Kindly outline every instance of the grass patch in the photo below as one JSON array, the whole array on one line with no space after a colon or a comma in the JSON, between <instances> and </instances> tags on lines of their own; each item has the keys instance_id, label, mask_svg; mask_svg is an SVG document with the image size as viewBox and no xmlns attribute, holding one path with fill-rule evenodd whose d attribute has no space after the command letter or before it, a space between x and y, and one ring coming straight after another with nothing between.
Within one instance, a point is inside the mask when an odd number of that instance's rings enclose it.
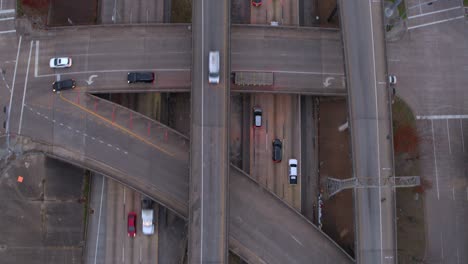
<instances>
[{"instance_id":1,"label":"grass patch","mask_svg":"<svg viewBox=\"0 0 468 264\"><path fill-rule=\"evenodd\" d=\"M423 263L425 244L424 198L424 188L431 187L423 182L421 186L410 188L398 188L396 192L397 227L398 263ZM419 145L419 141L416 125L416 119L410 107L400 97L395 97L392 107L395 159L395 176L405 176L420 175Z\"/></svg>"},{"instance_id":2,"label":"grass patch","mask_svg":"<svg viewBox=\"0 0 468 264\"><path fill-rule=\"evenodd\" d=\"M464 6L467 7L468 7L468 0L464 0Z\"/></svg>"},{"instance_id":3,"label":"grass patch","mask_svg":"<svg viewBox=\"0 0 468 264\"><path fill-rule=\"evenodd\" d=\"M81 199L84 203L83 210L83 214L84 232L86 232L87 226L89 202L90 182L91 172L88 170L85 171L85 172L82 189L82 199Z\"/></svg>"},{"instance_id":4,"label":"grass patch","mask_svg":"<svg viewBox=\"0 0 468 264\"><path fill-rule=\"evenodd\" d=\"M17 0L16 3L16 9L17 17L22 17L24 14L22 2L22 0Z\"/></svg>"},{"instance_id":5,"label":"grass patch","mask_svg":"<svg viewBox=\"0 0 468 264\"><path fill-rule=\"evenodd\" d=\"M397 8L400 16L402 19L406 19L407 18L405 1L403 0L398 6ZM398 0L390 0L390 2L394 3ZM466 1L468 0L464 0Z\"/></svg>"},{"instance_id":6,"label":"grass patch","mask_svg":"<svg viewBox=\"0 0 468 264\"><path fill-rule=\"evenodd\" d=\"M172 1L171 10L171 23L191 23L192 13L192 0L174 0Z\"/></svg>"}]
</instances>

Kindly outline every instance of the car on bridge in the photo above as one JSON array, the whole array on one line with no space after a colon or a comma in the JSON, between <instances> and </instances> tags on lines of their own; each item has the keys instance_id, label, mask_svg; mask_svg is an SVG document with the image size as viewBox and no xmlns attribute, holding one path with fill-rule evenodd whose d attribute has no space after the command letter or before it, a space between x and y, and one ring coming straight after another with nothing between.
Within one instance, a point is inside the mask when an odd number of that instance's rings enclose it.
<instances>
[{"instance_id":1,"label":"car on bridge","mask_svg":"<svg viewBox=\"0 0 468 264\"><path fill-rule=\"evenodd\" d=\"M58 81L53 82L52 87L52 91L55 92L61 91L64 90L72 89L76 87L76 81L73 79L68 79L64 80Z\"/></svg>"},{"instance_id":2,"label":"car on bridge","mask_svg":"<svg viewBox=\"0 0 468 264\"><path fill-rule=\"evenodd\" d=\"M51 58L49 64L50 68L67 68L72 66L72 58L68 57L61 57L57 58Z\"/></svg>"},{"instance_id":3,"label":"car on bridge","mask_svg":"<svg viewBox=\"0 0 468 264\"><path fill-rule=\"evenodd\" d=\"M129 72L127 75L127 79L129 84L132 83L153 83L155 78L154 77L154 73L152 72Z\"/></svg>"}]
</instances>

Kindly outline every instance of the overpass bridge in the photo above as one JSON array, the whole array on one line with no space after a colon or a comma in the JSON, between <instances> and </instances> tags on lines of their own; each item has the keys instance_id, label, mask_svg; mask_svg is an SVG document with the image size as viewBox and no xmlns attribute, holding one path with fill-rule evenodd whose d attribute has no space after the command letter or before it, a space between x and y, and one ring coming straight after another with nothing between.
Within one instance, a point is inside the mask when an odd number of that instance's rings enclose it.
<instances>
[{"instance_id":1,"label":"overpass bridge","mask_svg":"<svg viewBox=\"0 0 468 264\"><path fill-rule=\"evenodd\" d=\"M47 154L90 169L111 177L150 196L183 217L187 218L188 208L188 139L176 132L139 114L89 95L90 87L112 85L114 81L123 82L122 73L128 71L127 67L154 70L159 73L172 74L174 79L187 69L177 67L184 62L185 52L177 50L177 44L182 47L187 44L183 26L132 27L128 32L118 27L96 27L59 30L42 35L24 36L22 49L18 51L19 65L16 80L16 87L11 88L10 129L11 133L35 138L31 143L22 141L26 151L42 151ZM314 259L320 263L348 263L353 261L338 246L298 213L239 170L231 166L230 175L229 248L250 263L307 263ZM79 87L73 91L56 94L50 93L50 81L57 76L48 69L40 69L46 59L57 54L69 54L79 60L72 72L62 72L61 79L70 74L78 79ZM256 45L259 50L274 48L268 39L275 39L281 52L286 39L281 39L281 29L260 28L249 33L262 32L263 36ZM272 70L287 75L320 75L315 81L319 90L332 87L335 79L328 80L329 86L320 88L318 83L324 81L324 75L320 72L299 72L295 70L304 67L292 64L290 69L277 68ZM318 47L327 42L328 32L321 34L318 30L309 29L309 40L305 39L300 29L295 33L297 43L314 43ZM259 67L278 64L274 67L283 67L278 61L299 55L287 52L274 60L261 63ZM319 56L303 63L316 62L316 69L326 69L334 63L323 63ZM85 82L93 72L100 75L92 85ZM177 59L167 58L168 51L156 47L166 47ZM331 53L330 58L342 52ZM306 81L308 88L314 84ZM301 80L293 77L290 82ZM279 88L277 92L288 92ZM174 37L168 39L166 33Z\"/></svg>"},{"instance_id":2,"label":"overpass bridge","mask_svg":"<svg viewBox=\"0 0 468 264\"><path fill-rule=\"evenodd\" d=\"M32 32L31 36L39 42L39 54L37 58L39 65L47 65L47 58L60 54L67 54L74 58L75 64L71 70L58 71L64 78L68 76L85 80L92 74L99 75L92 84L84 86L90 93L139 92L190 92L192 81L191 77L192 61L192 34L191 25L186 24L176 25L132 25L61 28L45 33ZM343 52L340 31L333 29L232 25L231 30L231 71L268 71L274 73L275 81L274 86L241 86L231 85L231 92L254 92L287 93L318 95L345 95L344 68ZM125 80L125 72L138 69L156 71L156 80L154 85L141 87L129 86ZM51 79L56 75L48 69L39 67L35 74L39 78Z\"/></svg>"},{"instance_id":3,"label":"overpass bridge","mask_svg":"<svg viewBox=\"0 0 468 264\"><path fill-rule=\"evenodd\" d=\"M78 90L57 95L47 92L47 99L52 101L50 106L31 99L25 106L23 116L22 135L11 135L11 148L18 153L40 152L52 157L101 173L146 194L187 220L188 213L188 164L189 142L186 137L171 129L142 115L115 104L87 94ZM229 182L229 249L250 263L309 263L312 259L318 263L351 263L352 259L337 245L303 216L240 170L231 164ZM11 120L13 129L17 127L19 120ZM15 107L12 111L20 110Z\"/></svg>"}]
</instances>

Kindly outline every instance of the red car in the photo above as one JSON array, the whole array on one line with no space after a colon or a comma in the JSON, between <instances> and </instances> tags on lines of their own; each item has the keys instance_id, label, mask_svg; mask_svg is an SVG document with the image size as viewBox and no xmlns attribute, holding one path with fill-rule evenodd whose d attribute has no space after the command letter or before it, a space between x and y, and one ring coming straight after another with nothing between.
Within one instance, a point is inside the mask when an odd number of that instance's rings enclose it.
<instances>
[{"instance_id":1,"label":"red car","mask_svg":"<svg viewBox=\"0 0 468 264\"><path fill-rule=\"evenodd\" d=\"M252 6L258 7L262 5L262 0L251 0Z\"/></svg>"},{"instance_id":2,"label":"red car","mask_svg":"<svg viewBox=\"0 0 468 264\"><path fill-rule=\"evenodd\" d=\"M136 235L136 221L137 223L136 217L137 217L135 212L130 212L128 215L128 236L131 237L135 237Z\"/></svg>"}]
</instances>

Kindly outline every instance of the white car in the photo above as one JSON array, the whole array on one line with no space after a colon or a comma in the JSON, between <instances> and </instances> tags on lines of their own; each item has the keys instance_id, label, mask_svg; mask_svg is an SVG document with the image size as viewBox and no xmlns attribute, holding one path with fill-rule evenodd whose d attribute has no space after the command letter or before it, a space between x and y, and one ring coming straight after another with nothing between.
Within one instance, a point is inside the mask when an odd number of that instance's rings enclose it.
<instances>
[{"instance_id":1,"label":"white car","mask_svg":"<svg viewBox=\"0 0 468 264\"><path fill-rule=\"evenodd\" d=\"M50 63L49 64L50 68L66 68L71 67L72 63L72 59L68 57L60 57L58 58L54 58L50 59Z\"/></svg>"},{"instance_id":2,"label":"white car","mask_svg":"<svg viewBox=\"0 0 468 264\"><path fill-rule=\"evenodd\" d=\"M397 79L395 75L390 75L388 76L389 84L392 85L396 85L397 83Z\"/></svg>"},{"instance_id":3,"label":"white car","mask_svg":"<svg viewBox=\"0 0 468 264\"><path fill-rule=\"evenodd\" d=\"M297 167L298 163L297 159L289 159L289 163L288 161L289 167L289 183L292 184L297 184Z\"/></svg>"}]
</instances>

